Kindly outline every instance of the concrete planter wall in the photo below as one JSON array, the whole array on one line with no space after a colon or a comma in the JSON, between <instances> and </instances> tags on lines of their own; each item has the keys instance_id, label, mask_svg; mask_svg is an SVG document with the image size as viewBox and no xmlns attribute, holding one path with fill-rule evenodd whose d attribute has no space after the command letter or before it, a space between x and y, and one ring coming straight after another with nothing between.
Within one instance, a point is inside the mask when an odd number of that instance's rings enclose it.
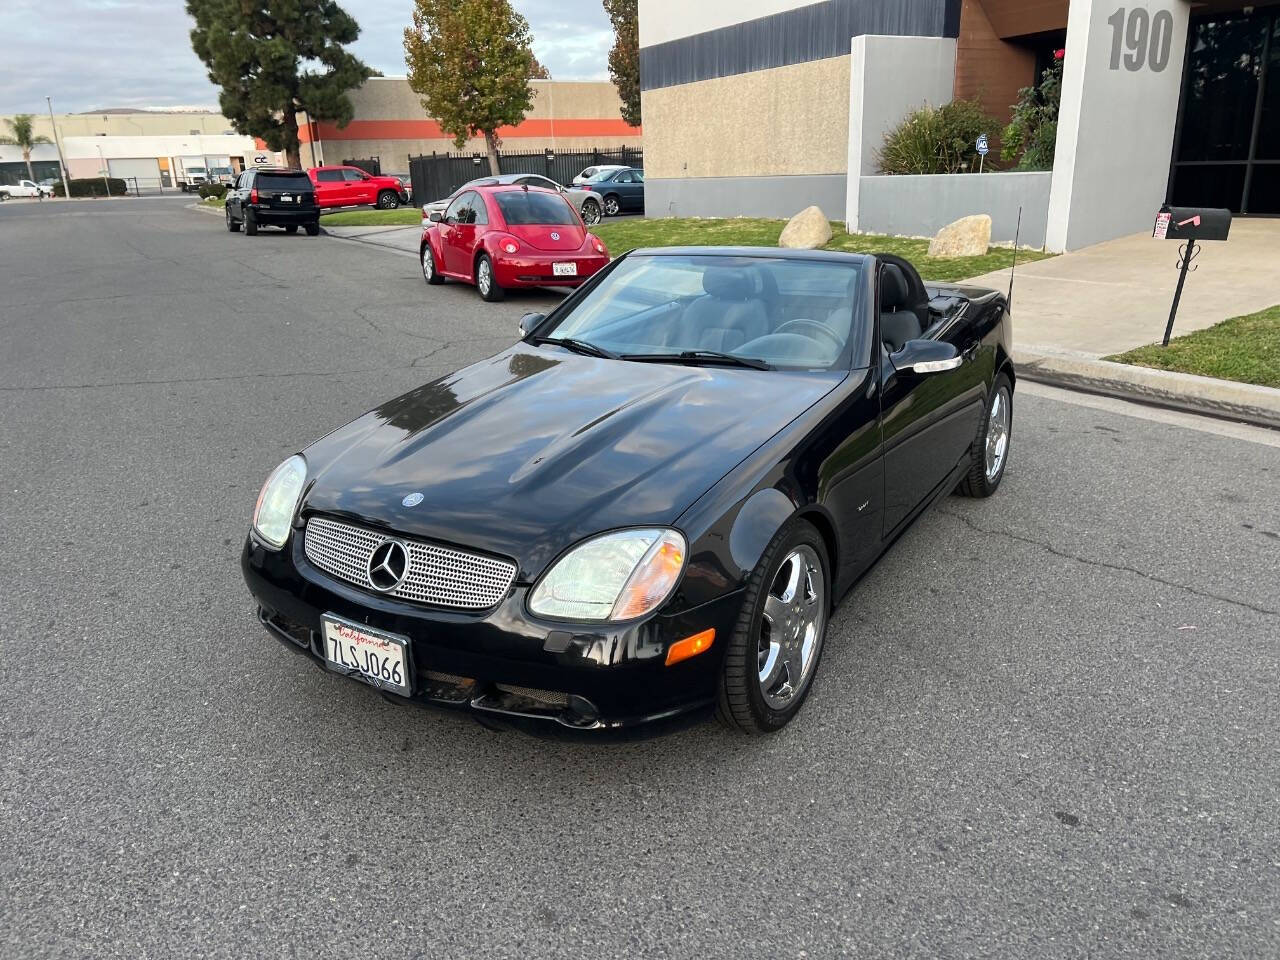
<instances>
[{"instance_id":1,"label":"concrete planter wall","mask_svg":"<svg viewBox=\"0 0 1280 960\"><path fill-rule=\"evenodd\" d=\"M864 176L860 178L857 220L849 229L870 233L909 236L931 236L948 224L963 217L978 214L989 214L993 220L992 239L996 242L1013 242L1020 205L1022 209L1021 246L1043 247L1046 239L1049 198L1052 173L1047 171L915 176Z\"/></svg>"}]
</instances>

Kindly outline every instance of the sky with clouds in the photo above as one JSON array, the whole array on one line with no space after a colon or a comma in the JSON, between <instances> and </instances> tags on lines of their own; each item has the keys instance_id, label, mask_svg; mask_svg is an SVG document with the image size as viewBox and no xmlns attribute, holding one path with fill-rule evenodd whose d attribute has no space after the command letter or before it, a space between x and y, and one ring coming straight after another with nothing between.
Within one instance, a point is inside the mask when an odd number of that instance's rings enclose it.
<instances>
[{"instance_id":1,"label":"sky with clouds","mask_svg":"<svg viewBox=\"0 0 1280 960\"><path fill-rule=\"evenodd\" d=\"M53 5L44 0L4 0L4 53L0 57L0 114L45 111L45 96L50 96L58 113L82 112L111 107L174 106L216 106L216 92L190 46L188 34L192 25L181 0L61 0ZM513 0L513 6L529 20L534 37L534 52L556 79L607 80L606 60L613 33L599 0ZM388 75L404 75L402 32L410 22L411 0L344 0L343 6L361 25L361 36L352 48L366 63Z\"/></svg>"}]
</instances>

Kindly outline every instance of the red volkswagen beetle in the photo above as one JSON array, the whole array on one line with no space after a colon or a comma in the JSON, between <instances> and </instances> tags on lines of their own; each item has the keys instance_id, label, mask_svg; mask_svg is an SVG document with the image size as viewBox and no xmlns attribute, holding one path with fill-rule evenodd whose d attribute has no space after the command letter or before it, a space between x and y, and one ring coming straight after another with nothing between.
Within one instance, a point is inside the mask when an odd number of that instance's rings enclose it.
<instances>
[{"instance_id":1,"label":"red volkswagen beetle","mask_svg":"<svg viewBox=\"0 0 1280 960\"><path fill-rule=\"evenodd\" d=\"M433 286L451 278L475 284L485 301L501 301L507 288L546 286L576 286L610 262L607 250L602 240L588 232L574 207L556 192L527 186L503 185L475 187L454 198L443 214L431 212L422 235L420 253L424 280Z\"/></svg>"}]
</instances>

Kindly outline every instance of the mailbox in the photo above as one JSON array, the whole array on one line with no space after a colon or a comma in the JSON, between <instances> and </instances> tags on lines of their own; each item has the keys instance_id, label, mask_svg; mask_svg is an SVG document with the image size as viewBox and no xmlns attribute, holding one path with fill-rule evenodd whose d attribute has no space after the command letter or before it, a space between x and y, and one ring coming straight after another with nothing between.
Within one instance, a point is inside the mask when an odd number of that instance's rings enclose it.
<instances>
[{"instance_id":1,"label":"mailbox","mask_svg":"<svg viewBox=\"0 0 1280 960\"><path fill-rule=\"evenodd\" d=\"M1165 205L1158 215L1154 232L1155 238L1182 241L1227 241L1233 216L1229 210L1216 208L1173 207Z\"/></svg>"}]
</instances>

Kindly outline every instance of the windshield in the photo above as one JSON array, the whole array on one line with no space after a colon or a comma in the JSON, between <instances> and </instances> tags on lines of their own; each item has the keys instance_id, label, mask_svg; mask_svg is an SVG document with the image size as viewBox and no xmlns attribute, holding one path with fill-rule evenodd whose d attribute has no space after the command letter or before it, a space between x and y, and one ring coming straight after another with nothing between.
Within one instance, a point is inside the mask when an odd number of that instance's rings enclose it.
<instances>
[{"instance_id":1,"label":"windshield","mask_svg":"<svg viewBox=\"0 0 1280 960\"><path fill-rule=\"evenodd\" d=\"M846 361L850 344L859 350L870 341L865 322L856 323L864 266L862 260L831 261L778 258L762 252L760 256L633 255L622 261L546 333L549 338L583 341L617 355L674 356L690 351L714 351L779 367L829 368Z\"/></svg>"},{"instance_id":2,"label":"windshield","mask_svg":"<svg viewBox=\"0 0 1280 960\"><path fill-rule=\"evenodd\" d=\"M591 175L587 178L589 182L603 182L610 179L620 171L616 169L610 170L601 170Z\"/></svg>"},{"instance_id":3,"label":"windshield","mask_svg":"<svg viewBox=\"0 0 1280 960\"><path fill-rule=\"evenodd\" d=\"M503 217L508 226L533 225L576 225L577 218L569 204L558 195L543 192L525 191L498 192L495 196Z\"/></svg>"}]
</instances>

